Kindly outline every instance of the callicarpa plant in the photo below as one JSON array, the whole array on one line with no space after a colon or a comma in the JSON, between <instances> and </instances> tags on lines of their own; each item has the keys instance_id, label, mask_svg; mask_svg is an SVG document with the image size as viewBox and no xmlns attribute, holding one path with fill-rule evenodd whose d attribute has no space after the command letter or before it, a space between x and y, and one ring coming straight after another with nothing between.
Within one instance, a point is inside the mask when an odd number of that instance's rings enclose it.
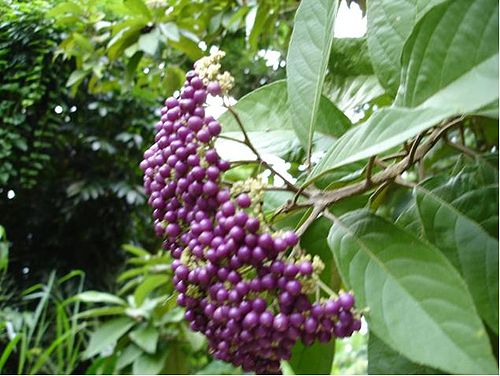
<instances>
[{"instance_id":1,"label":"callicarpa plant","mask_svg":"<svg viewBox=\"0 0 500 376\"><path fill-rule=\"evenodd\" d=\"M292 348L299 339L307 346L315 341L328 342L334 337L348 337L361 328L360 313L354 308L355 300L351 293L345 291L338 296L320 281L319 276L324 266L320 258L307 255L299 246L299 236L302 231L275 231L272 225L266 222L262 209L265 185L264 180L252 178L230 185L222 181L222 174L231 168L231 164L221 158L214 147L214 141L221 132L221 123L205 113L207 95L226 96L233 86L234 80L229 73L220 71L223 52L219 51L197 61L193 70L186 73L186 81L179 96L167 98L161 112L161 119L156 125L155 143L146 151L140 166L144 172L144 186L153 210L156 235L164 239L163 246L172 256L173 282L178 293L177 303L186 308L185 317L192 330L203 333L207 338L210 351L214 357L261 374L280 374L280 360L290 358ZM319 298L319 287L331 294L329 299ZM236 118L238 113L230 109Z\"/></svg>"}]
</instances>

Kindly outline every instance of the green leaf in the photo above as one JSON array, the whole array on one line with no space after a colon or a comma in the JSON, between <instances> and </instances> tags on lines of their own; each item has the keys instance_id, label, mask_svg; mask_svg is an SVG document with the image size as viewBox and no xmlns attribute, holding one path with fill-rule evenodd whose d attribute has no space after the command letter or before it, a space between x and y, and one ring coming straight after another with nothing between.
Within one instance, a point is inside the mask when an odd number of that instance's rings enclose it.
<instances>
[{"instance_id":1,"label":"green leaf","mask_svg":"<svg viewBox=\"0 0 500 376\"><path fill-rule=\"evenodd\" d=\"M409 360L396 351L392 349L388 346L372 332L370 331L368 345L368 374L380 374L384 375L389 374L402 374L411 375L415 374L419 375L426 374L440 374L443 372L418 364L414 363Z\"/></svg>"},{"instance_id":2,"label":"green leaf","mask_svg":"<svg viewBox=\"0 0 500 376\"><path fill-rule=\"evenodd\" d=\"M183 70L176 66L167 66L164 82L164 91L165 95L171 95L177 90L181 88L185 80L185 75Z\"/></svg>"},{"instance_id":3,"label":"green leaf","mask_svg":"<svg viewBox=\"0 0 500 376\"><path fill-rule=\"evenodd\" d=\"M132 363L142 354L143 354L143 350L139 347L134 344L135 343L131 343L123 350L122 350L117 360L116 367L115 365L116 370L120 370Z\"/></svg>"},{"instance_id":4,"label":"green leaf","mask_svg":"<svg viewBox=\"0 0 500 376\"><path fill-rule=\"evenodd\" d=\"M478 2L471 2L467 0L456 0L434 7L417 25L404 47L402 58L402 69L401 84L396 101L399 106L414 107L421 106L438 108L442 106L454 108L457 113L469 112L488 104L498 98L498 39L498 0L489 0ZM474 106L468 103L473 98ZM426 72L433 72L432 77Z\"/></svg>"},{"instance_id":5,"label":"green leaf","mask_svg":"<svg viewBox=\"0 0 500 376\"><path fill-rule=\"evenodd\" d=\"M185 337L187 341L190 345L193 351L197 352L197 351L201 350L206 343L206 341L205 336L200 333L191 331L191 330L184 326L182 328Z\"/></svg>"},{"instance_id":6,"label":"green leaf","mask_svg":"<svg viewBox=\"0 0 500 376\"><path fill-rule=\"evenodd\" d=\"M180 36L179 30L177 26L174 22L166 22L168 23L163 23L158 25L159 28L163 35L169 39L175 42L179 42Z\"/></svg>"},{"instance_id":7,"label":"green leaf","mask_svg":"<svg viewBox=\"0 0 500 376\"><path fill-rule=\"evenodd\" d=\"M136 289L134 293L134 298L136 306L139 307L142 305L146 297L154 290L162 285L166 285L169 281L167 275L153 275L145 278L145 279Z\"/></svg>"},{"instance_id":8,"label":"green leaf","mask_svg":"<svg viewBox=\"0 0 500 376\"><path fill-rule=\"evenodd\" d=\"M372 0L368 2L367 17L368 22L367 29L367 34L368 46L371 59L375 72L379 80L388 93L394 97L396 95L399 84L401 68L401 56L404 44L416 23L430 8L444 1L445 0L407 0L403 1L383 0Z\"/></svg>"},{"instance_id":9,"label":"green leaf","mask_svg":"<svg viewBox=\"0 0 500 376\"><path fill-rule=\"evenodd\" d=\"M324 263L325 267L320 276L321 280L335 291L340 287L340 281L339 276L333 261L333 255L332 255L327 241L327 237L331 227L331 222L325 218L322 217L313 222L304 233L301 237L300 242L301 246L311 255L318 255Z\"/></svg>"},{"instance_id":10,"label":"green leaf","mask_svg":"<svg viewBox=\"0 0 500 376\"><path fill-rule=\"evenodd\" d=\"M108 303L122 305L126 305L126 302L118 296L108 293L101 292L97 291L85 291L75 296L74 299L85 302L90 303Z\"/></svg>"},{"instance_id":11,"label":"green leaf","mask_svg":"<svg viewBox=\"0 0 500 376\"><path fill-rule=\"evenodd\" d=\"M91 334L89 344L82 356L84 359L88 359L106 350L111 347L114 347L118 339L128 331L135 323L132 319L125 317L120 317L108 321L100 326Z\"/></svg>"},{"instance_id":12,"label":"green leaf","mask_svg":"<svg viewBox=\"0 0 500 376\"><path fill-rule=\"evenodd\" d=\"M163 351L153 355L149 354L143 354L134 361L132 367L134 375L156 375L160 373L165 365L166 359L169 351Z\"/></svg>"},{"instance_id":13,"label":"green leaf","mask_svg":"<svg viewBox=\"0 0 500 376\"><path fill-rule=\"evenodd\" d=\"M139 257L149 257L152 255L151 254L142 248L129 244L126 244L122 245L122 247L125 251Z\"/></svg>"},{"instance_id":14,"label":"green leaf","mask_svg":"<svg viewBox=\"0 0 500 376\"><path fill-rule=\"evenodd\" d=\"M498 185L482 187L474 190L468 190L463 194L453 187L453 179L451 183L431 190L426 188L426 184L420 185L415 188L416 202L426 238L443 252L462 274L468 285L478 311L481 316L493 331L498 335L498 281L499 275L498 266L499 258L498 251L499 247L498 240L489 235L477 222L467 216L467 211L477 205L481 207L481 203L490 203L493 210L498 210ZM487 209L482 215L487 216Z\"/></svg>"},{"instance_id":15,"label":"green leaf","mask_svg":"<svg viewBox=\"0 0 500 376\"><path fill-rule=\"evenodd\" d=\"M274 135L287 136L290 143L295 147L296 143L290 136L290 132L283 133L284 130L293 130L291 116L287 102L287 96L286 83L283 79L257 89L241 98L233 107L235 111L239 116L246 131L250 132L254 131L265 132L280 131ZM338 137L344 133L351 125L349 119L339 110L326 97L321 97L319 110L317 115L316 124L316 130L322 135L316 137L316 146L320 139L326 135L334 137ZM223 132L240 131L237 121L231 113L227 111L220 116L219 120L223 126ZM259 143L256 143L257 147L259 147Z\"/></svg>"},{"instance_id":16,"label":"green leaf","mask_svg":"<svg viewBox=\"0 0 500 376\"><path fill-rule=\"evenodd\" d=\"M342 111L352 110L384 94L384 90L380 85L377 79L374 75L361 75L359 76L346 77L340 76L334 76L326 79L323 92L326 97L327 97Z\"/></svg>"},{"instance_id":17,"label":"green leaf","mask_svg":"<svg viewBox=\"0 0 500 376\"><path fill-rule=\"evenodd\" d=\"M315 167L310 177L308 184L327 171L386 151L417 135L421 132L454 115L473 113L480 108L498 98L498 40L495 36L498 30L498 19L490 15L498 13L498 3L492 0L479 3L465 0L458 0L437 6L427 13L418 24L405 47L403 58L403 74L402 86L396 100L400 105L417 106L412 108L396 106L383 109L371 116L367 122L350 130L334 143L320 162ZM429 71L433 72L432 76L442 78L430 84ZM421 81L429 82L429 86L422 86ZM433 35L441 36L438 41ZM475 53L477 46L482 47Z\"/></svg>"},{"instance_id":18,"label":"green leaf","mask_svg":"<svg viewBox=\"0 0 500 376\"><path fill-rule=\"evenodd\" d=\"M69 1L67 2L63 2L57 5L51 9L47 12L47 16L52 17L59 17L65 15L66 17L68 13L72 15L80 16L84 14L84 12L82 8L74 2Z\"/></svg>"},{"instance_id":19,"label":"green leaf","mask_svg":"<svg viewBox=\"0 0 500 376\"><path fill-rule=\"evenodd\" d=\"M248 13L245 19L246 27L246 37L249 45L252 51L257 50L259 37L263 30L266 21L269 14L269 9L264 2L251 9Z\"/></svg>"},{"instance_id":20,"label":"green leaf","mask_svg":"<svg viewBox=\"0 0 500 376\"><path fill-rule=\"evenodd\" d=\"M180 35L179 41L170 40L169 45L180 51L188 56L191 60L195 61L204 56L204 52L200 49L197 43L183 35Z\"/></svg>"},{"instance_id":21,"label":"green leaf","mask_svg":"<svg viewBox=\"0 0 500 376\"><path fill-rule=\"evenodd\" d=\"M330 342L325 344L316 342L310 346L304 346L301 341L297 342L292 349L292 355L289 363L295 374L299 375L310 374L308 375L317 374L330 374L335 351L335 339Z\"/></svg>"},{"instance_id":22,"label":"green leaf","mask_svg":"<svg viewBox=\"0 0 500 376\"><path fill-rule=\"evenodd\" d=\"M133 79L135 75L137 67L141 60L144 54L142 51L136 51L133 55L129 60L127 64L126 69L125 77L127 82L131 82Z\"/></svg>"},{"instance_id":23,"label":"green leaf","mask_svg":"<svg viewBox=\"0 0 500 376\"><path fill-rule=\"evenodd\" d=\"M9 358L10 355L21 338L22 336L21 334L17 334L14 338L13 337L2 351L0 358L0 372L2 371L5 364Z\"/></svg>"},{"instance_id":24,"label":"green leaf","mask_svg":"<svg viewBox=\"0 0 500 376\"><path fill-rule=\"evenodd\" d=\"M141 15L147 18L147 19L151 19L152 17L151 13L146 5L143 0L124 0L124 3L126 7L130 10L132 15Z\"/></svg>"},{"instance_id":25,"label":"green leaf","mask_svg":"<svg viewBox=\"0 0 500 376\"><path fill-rule=\"evenodd\" d=\"M140 31L145 25L144 21L140 20L132 19L123 22L115 27L115 33L112 38L107 45L107 53L110 60L114 60L118 58L126 49L137 41L140 36Z\"/></svg>"},{"instance_id":26,"label":"green leaf","mask_svg":"<svg viewBox=\"0 0 500 376\"><path fill-rule=\"evenodd\" d=\"M266 131L254 131L246 132L251 142L260 154L264 156L269 155L277 156L289 161L299 161L302 154L302 149L299 141L292 130L270 130ZM256 157L251 150L241 143L223 138L216 139L216 148L222 158L230 161L247 160ZM224 132L224 136L243 141L243 136L241 132Z\"/></svg>"},{"instance_id":27,"label":"green leaf","mask_svg":"<svg viewBox=\"0 0 500 376\"><path fill-rule=\"evenodd\" d=\"M365 315L371 330L393 348L412 361L453 373L498 373L497 366L490 347L487 334L478 316L465 282L439 250L390 223L361 209L343 216L333 224L328 240L344 282L355 291L358 307L369 307L369 312Z\"/></svg>"},{"instance_id":28,"label":"green leaf","mask_svg":"<svg viewBox=\"0 0 500 376\"><path fill-rule=\"evenodd\" d=\"M333 31L338 2L334 0L302 0L297 10L287 56L287 87L289 106L293 128L309 156L311 152L313 137L317 114L319 108L322 89L333 39Z\"/></svg>"},{"instance_id":29,"label":"green leaf","mask_svg":"<svg viewBox=\"0 0 500 376\"><path fill-rule=\"evenodd\" d=\"M209 364L195 374L202 375L241 375L243 371L239 367L237 368L226 362L219 360L212 360Z\"/></svg>"},{"instance_id":30,"label":"green leaf","mask_svg":"<svg viewBox=\"0 0 500 376\"><path fill-rule=\"evenodd\" d=\"M76 70L71 73L66 83L66 87L70 87L75 85L79 85L88 74L90 72L80 70Z\"/></svg>"},{"instance_id":31,"label":"green leaf","mask_svg":"<svg viewBox=\"0 0 500 376\"><path fill-rule=\"evenodd\" d=\"M122 306L113 306L111 307L104 307L96 308L84 311L81 312L75 315L74 317L78 319L87 318L115 315L120 315L124 313L126 309Z\"/></svg>"},{"instance_id":32,"label":"green leaf","mask_svg":"<svg viewBox=\"0 0 500 376\"><path fill-rule=\"evenodd\" d=\"M152 354L156 352L159 337L159 333L157 329L151 325L145 325L140 327L129 333L129 336L132 341L141 348L148 353Z\"/></svg>"},{"instance_id":33,"label":"green leaf","mask_svg":"<svg viewBox=\"0 0 500 376\"><path fill-rule=\"evenodd\" d=\"M154 28L153 30L148 33L141 35L138 40L138 45L140 49L150 55L154 55L158 48L160 41L160 32L158 28Z\"/></svg>"}]
</instances>

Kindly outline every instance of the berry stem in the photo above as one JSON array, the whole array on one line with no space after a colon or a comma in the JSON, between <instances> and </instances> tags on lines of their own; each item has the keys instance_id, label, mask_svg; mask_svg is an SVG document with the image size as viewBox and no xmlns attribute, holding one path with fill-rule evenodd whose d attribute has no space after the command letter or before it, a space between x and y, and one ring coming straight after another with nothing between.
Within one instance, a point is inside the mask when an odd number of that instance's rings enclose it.
<instances>
[{"instance_id":1,"label":"berry stem","mask_svg":"<svg viewBox=\"0 0 500 376\"><path fill-rule=\"evenodd\" d=\"M258 161L259 161L268 169L275 175L281 178L284 182L287 187L294 192L299 192L299 190L296 186L280 173L274 169L271 165L262 158L259 153L253 145L242 123L241 119L238 114L233 107L226 103L224 103L225 106L232 115L236 121L242 132L244 137L243 143L248 146L255 155ZM302 192L307 198L308 194L304 192Z\"/></svg>"},{"instance_id":2,"label":"berry stem","mask_svg":"<svg viewBox=\"0 0 500 376\"><path fill-rule=\"evenodd\" d=\"M318 285L321 289L332 297L337 298L337 294L327 285L318 277L316 280L316 281Z\"/></svg>"}]
</instances>

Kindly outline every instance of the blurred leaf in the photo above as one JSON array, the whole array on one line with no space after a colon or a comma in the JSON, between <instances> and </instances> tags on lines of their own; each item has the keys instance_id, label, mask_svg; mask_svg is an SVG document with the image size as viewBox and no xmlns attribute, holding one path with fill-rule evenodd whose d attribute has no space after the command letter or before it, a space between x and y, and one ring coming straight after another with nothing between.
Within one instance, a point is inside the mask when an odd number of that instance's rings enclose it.
<instances>
[{"instance_id":1,"label":"blurred leaf","mask_svg":"<svg viewBox=\"0 0 500 376\"><path fill-rule=\"evenodd\" d=\"M129 244L126 244L122 245L122 247L125 251L130 253L136 256L141 257L149 257L152 255L151 254L142 248Z\"/></svg>"},{"instance_id":2,"label":"blurred leaf","mask_svg":"<svg viewBox=\"0 0 500 376\"><path fill-rule=\"evenodd\" d=\"M180 38L180 35L179 30L177 26L174 22L169 22L165 23L160 23L158 26L161 31L165 37L175 42L179 42Z\"/></svg>"},{"instance_id":3,"label":"blurred leaf","mask_svg":"<svg viewBox=\"0 0 500 376\"><path fill-rule=\"evenodd\" d=\"M6 346L2 351L0 358L0 372L2 372L5 364L8 360L10 355L21 338L23 334L16 334L16 336L10 340Z\"/></svg>"},{"instance_id":4,"label":"blurred leaf","mask_svg":"<svg viewBox=\"0 0 500 376\"><path fill-rule=\"evenodd\" d=\"M289 363L295 374L299 375L310 374L330 374L335 351L335 339L326 344L315 342L310 346L304 346L300 340L294 346L292 350L292 356Z\"/></svg>"},{"instance_id":5,"label":"blurred leaf","mask_svg":"<svg viewBox=\"0 0 500 376\"><path fill-rule=\"evenodd\" d=\"M143 51L151 55L155 54L158 48L160 41L160 32L158 28L154 28L150 33L143 34L139 37L138 44L139 48Z\"/></svg>"},{"instance_id":6,"label":"blurred leaf","mask_svg":"<svg viewBox=\"0 0 500 376\"><path fill-rule=\"evenodd\" d=\"M127 64L125 76L126 81L131 82L133 79L135 75L137 67L141 60L144 54L142 51L138 51L134 53L134 54L129 60Z\"/></svg>"},{"instance_id":7,"label":"blurred leaf","mask_svg":"<svg viewBox=\"0 0 500 376\"><path fill-rule=\"evenodd\" d=\"M151 13L146 5L143 0L124 0L124 3L127 8L131 10L131 14L133 15L137 15L139 14L147 18L147 19L151 19L152 17Z\"/></svg>"},{"instance_id":8,"label":"blurred leaf","mask_svg":"<svg viewBox=\"0 0 500 376\"><path fill-rule=\"evenodd\" d=\"M69 2L63 2L58 4L47 12L47 16L52 17L59 17L64 14L65 15L68 13L73 15L80 16L84 14L83 10L80 6L75 3L71 1L67 1Z\"/></svg>"},{"instance_id":9,"label":"blurred leaf","mask_svg":"<svg viewBox=\"0 0 500 376\"><path fill-rule=\"evenodd\" d=\"M157 345L159 337L159 333L157 329L151 325L144 325L140 327L129 333L129 336L132 341L141 348L148 353L152 354L156 352Z\"/></svg>"},{"instance_id":10,"label":"blurred leaf","mask_svg":"<svg viewBox=\"0 0 500 376\"><path fill-rule=\"evenodd\" d=\"M133 343L130 343L121 352L117 359L116 368L117 370L121 370L134 362L143 352L141 348L137 346Z\"/></svg>"},{"instance_id":11,"label":"blurred leaf","mask_svg":"<svg viewBox=\"0 0 500 376\"><path fill-rule=\"evenodd\" d=\"M90 72L80 70L76 70L71 73L66 83L67 88L68 87L76 85L79 85L87 75Z\"/></svg>"},{"instance_id":12,"label":"blurred leaf","mask_svg":"<svg viewBox=\"0 0 500 376\"><path fill-rule=\"evenodd\" d=\"M195 61L204 56L204 52L200 49L197 43L188 38L181 34L179 41L170 40L169 44L176 49L187 55L191 60Z\"/></svg>"},{"instance_id":13,"label":"blurred leaf","mask_svg":"<svg viewBox=\"0 0 500 376\"><path fill-rule=\"evenodd\" d=\"M204 335L200 333L191 331L190 329L184 326L183 325L183 329L184 335L187 341L191 346L192 350L196 352L202 349L205 344L206 344L206 340Z\"/></svg>"},{"instance_id":14,"label":"blurred leaf","mask_svg":"<svg viewBox=\"0 0 500 376\"><path fill-rule=\"evenodd\" d=\"M169 352L168 351L161 351L153 355L144 353L135 360L132 367L134 375L156 375L160 373L165 365L167 356Z\"/></svg>"},{"instance_id":15,"label":"blurred leaf","mask_svg":"<svg viewBox=\"0 0 500 376\"><path fill-rule=\"evenodd\" d=\"M85 302L90 303L88 302L97 303L108 303L121 305L125 305L126 303L124 300L115 295L108 293L96 291L85 291L75 296L74 299Z\"/></svg>"},{"instance_id":16,"label":"blurred leaf","mask_svg":"<svg viewBox=\"0 0 500 376\"><path fill-rule=\"evenodd\" d=\"M80 319L98 317L104 316L119 315L125 313L125 307L121 306L114 306L110 307L103 307L91 309L84 311L80 312L73 317Z\"/></svg>"},{"instance_id":17,"label":"blurred leaf","mask_svg":"<svg viewBox=\"0 0 500 376\"><path fill-rule=\"evenodd\" d=\"M165 275L153 275L151 276L147 276L141 284L135 289L134 296L135 304L139 307L142 305L146 297L154 290L162 285L166 285L169 281L168 277Z\"/></svg>"},{"instance_id":18,"label":"blurred leaf","mask_svg":"<svg viewBox=\"0 0 500 376\"><path fill-rule=\"evenodd\" d=\"M128 331L135 323L132 319L125 317L120 317L109 320L100 326L91 334L89 343L85 351L82 355L84 359L88 359L102 352L114 347L118 339Z\"/></svg>"},{"instance_id":19,"label":"blurred leaf","mask_svg":"<svg viewBox=\"0 0 500 376\"><path fill-rule=\"evenodd\" d=\"M241 368L237 368L228 363L218 360L213 360L206 366L195 374L202 375L238 375L242 374Z\"/></svg>"}]
</instances>

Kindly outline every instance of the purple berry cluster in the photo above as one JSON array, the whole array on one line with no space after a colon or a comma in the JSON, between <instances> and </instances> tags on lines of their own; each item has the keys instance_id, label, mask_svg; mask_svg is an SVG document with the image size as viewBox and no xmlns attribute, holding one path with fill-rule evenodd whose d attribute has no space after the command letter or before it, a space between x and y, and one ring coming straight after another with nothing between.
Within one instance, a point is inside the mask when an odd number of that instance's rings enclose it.
<instances>
[{"instance_id":1,"label":"purple berry cluster","mask_svg":"<svg viewBox=\"0 0 500 376\"><path fill-rule=\"evenodd\" d=\"M207 95L221 95L222 85L216 80L210 81L196 70L186 74L186 82L178 98L170 97L165 101L160 122L156 126L155 142L145 153L140 166L144 171L144 185L154 216L156 234L164 239L163 246L172 254L173 282L178 293L177 303L186 308L185 315L192 330L206 334L210 351L216 358L241 366L246 371L254 371L260 374L280 374L280 359L290 359L292 347L299 338L308 346L315 341L328 342L334 337L345 337L360 329L361 321L353 309L354 299L350 293L343 293L338 298L311 303L308 297L311 284L318 277L313 263L307 257L287 261L287 251L298 245L299 238L294 232L272 233L258 216L252 214L253 195L250 191L235 192L221 184L221 174L231 166L220 158L213 146L213 140L221 131L221 125L212 117L205 114L204 107Z\"/></svg>"}]
</instances>

